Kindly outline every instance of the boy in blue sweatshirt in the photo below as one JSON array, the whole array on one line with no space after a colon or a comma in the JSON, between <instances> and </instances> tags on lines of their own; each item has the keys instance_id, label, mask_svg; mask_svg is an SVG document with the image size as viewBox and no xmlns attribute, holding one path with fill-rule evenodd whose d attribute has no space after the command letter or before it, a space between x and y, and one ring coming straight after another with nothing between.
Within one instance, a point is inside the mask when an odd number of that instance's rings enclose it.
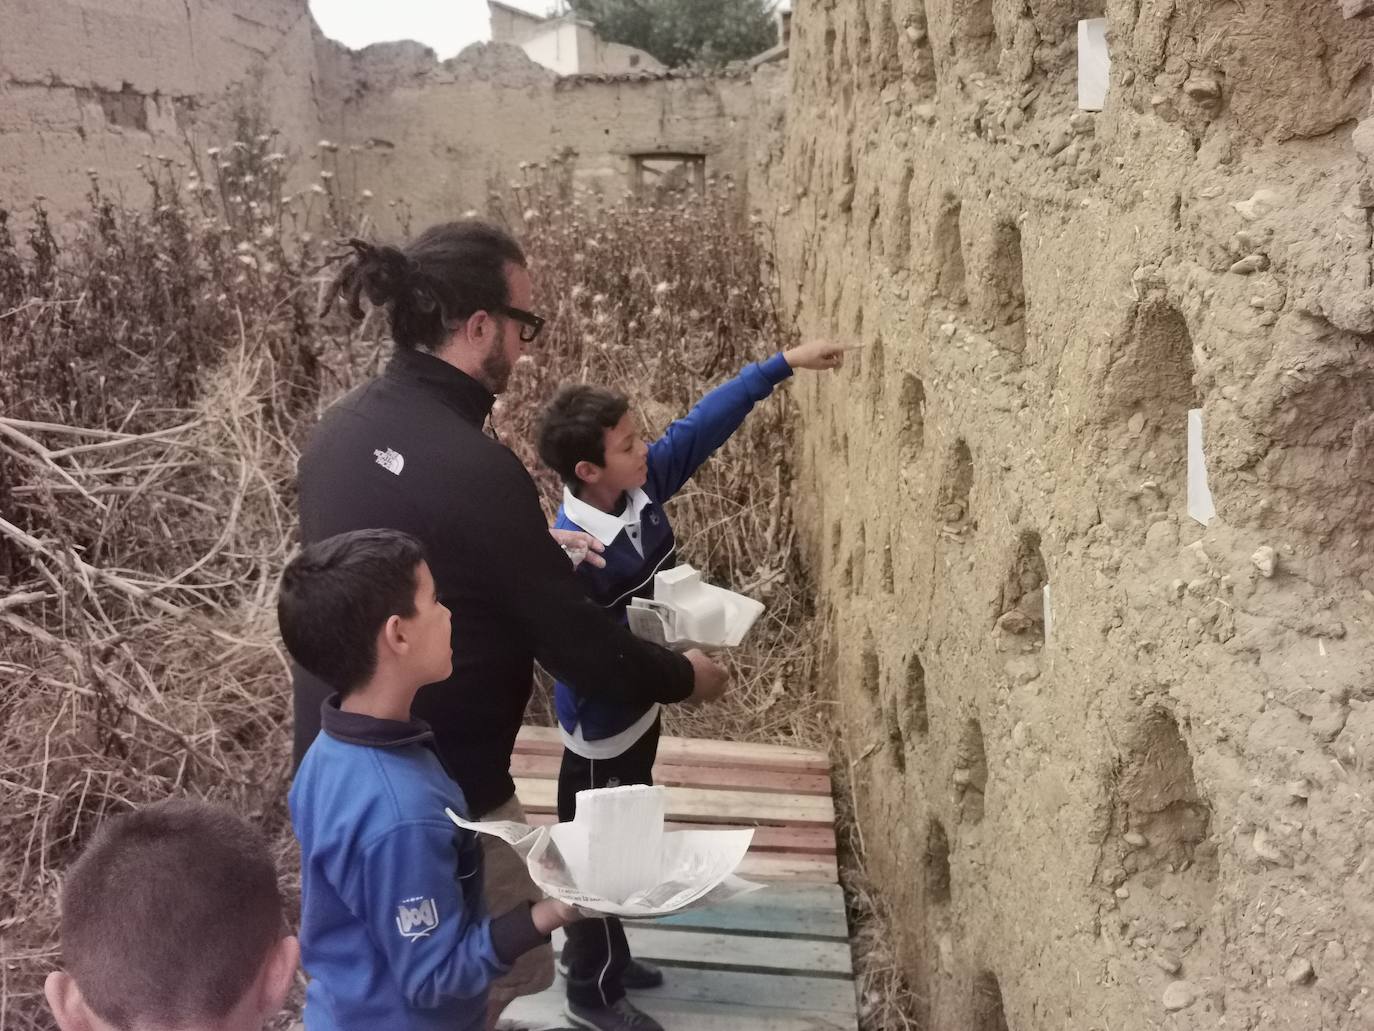
<instances>
[{"instance_id":1,"label":"boy in blue sweatshirt","mask_svg":"<svg viewBox=\"0 0 1374 1031\"><path fill-rule=\"evenodd\" d=\"M590 597L623 620L631 597L652 598L654 574L676 565L674 534L661 506L682 488L703 462L731 436L755 405L797 369L833 369L842 365L843 346L816 340L744 368L735 378L713 390L651 445L644 442L627 397L587 383L564 387L542 413L538 433L539 457L564 480L565 494L554 527L588 532L603 545L604 569L582 564L577 571ZM627 784L651 784L659 732L659 703L615 703L578 692L577 686L560 682L555 686L555 704L565 750L559 776L558 811L560 822L573 819L577 790ZM662 983L662 972L632 958L619 920L587 920L569 927L562 957L568 992L567 1016L574 1024L599 1031L663 1031L659 1025L624 999L625 988L652 988Z\"/></svg>"},{"instance_id":2,"label":"boy in blue sweatshirt","mask_svg":"<svg viewBox=\"0 0 1374 1031\"><path fill-rule=\"evenodd\" d=\"M429 728L409 715L418 688L448 678L452 665L449 612L440 602L419 541L399 531L375 529L341 534L307 546L283 571L278 610L282 636L293 660L338 690L322 707L322 730L301 761L289 795L292 824L301 847L302 877L301 954L310 979L303 1015L307 1031L374 1031L380 1029L479 1031L485 1024L487 987L519 957L576 916L575 910L549 898L490 917L483 910L481 852L474 833L457 828L444 813L447 806L466 814L465 799L438 759Z\"/></svg>"}]
</instances>

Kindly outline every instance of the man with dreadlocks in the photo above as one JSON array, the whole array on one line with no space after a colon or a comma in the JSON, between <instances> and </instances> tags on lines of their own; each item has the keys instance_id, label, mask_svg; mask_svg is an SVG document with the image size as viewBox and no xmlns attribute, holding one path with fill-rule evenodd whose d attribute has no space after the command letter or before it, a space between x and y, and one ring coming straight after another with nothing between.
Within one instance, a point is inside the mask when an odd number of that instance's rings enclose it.
<instances>
[{"instance_id":1,"label":"man with dreadlocks","mask_svg":"<svg viewBox=\"0 0 1374 1031\"><path fill-rule=\"evenodd\" d=\"M505 230L474 220L435 225L402 249L358 241L326 296L325 311L341 296L354 319L363 317L362 298L387 312L395 351L383 374L333 404L314 432L298 466L301 537L308 544L347 531L382 527L407 532L423 543L442 602L452 611L453 672L447 680L420 689L412 714L432 726L437 752L479 819L523 820L508 765L531 689L534 660L559 679L600 697L630 703L704 702L721 696L728 680L725 671L700 651L678 655L635 637L586 597L563 550L550 534L533 480L514 453L482 431L496 396L505 390L514 364L543 327L543 319L530 312L532 287L522 249ZM512 849L485 836L488 909L502 913L521 900L541 897ZM548 946L526 953L507 979L492 988L488 1025L515 996L538 992L552 983L552 952ZM297 667L294 671L296 761L319 731L321 705L334 689ZM657 1023L624 999L578 1022L586 1027L656 1031ZM661 973L638 962L625 974L628 985L661 983Z\"/></svg>"}]
</instances>

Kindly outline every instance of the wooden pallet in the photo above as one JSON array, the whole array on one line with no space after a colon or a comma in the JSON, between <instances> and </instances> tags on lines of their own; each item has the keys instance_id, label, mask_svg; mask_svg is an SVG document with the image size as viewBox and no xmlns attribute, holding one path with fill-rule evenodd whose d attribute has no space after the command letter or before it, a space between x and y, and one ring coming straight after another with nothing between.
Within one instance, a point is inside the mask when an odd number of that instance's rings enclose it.
<instances>
[{"instance_id":1,"label":"wooden pallet","mask_svg":"<svg viewBox=\"0 0 1374 1031\"><path fill-rule=\"evenodd\" d=\"M667 788L669 827L755 827L754 840L739 873L768 887L724 906L693 910L660 920L626 925L634 954L665 969L666 985L634 996L634 1001L671 1031L856 1031L854 983L843 897L837 881L833 808L826 755L796 748L665 737L660 743L654 780ZM555 729L524 727L511 760L518 795L533 823L556 820L556 780L562 746ZM562 1027L564 988L560 977L548 992L515 1001L505 1017L526 1027Z\"/></svg>"}]
</instances>

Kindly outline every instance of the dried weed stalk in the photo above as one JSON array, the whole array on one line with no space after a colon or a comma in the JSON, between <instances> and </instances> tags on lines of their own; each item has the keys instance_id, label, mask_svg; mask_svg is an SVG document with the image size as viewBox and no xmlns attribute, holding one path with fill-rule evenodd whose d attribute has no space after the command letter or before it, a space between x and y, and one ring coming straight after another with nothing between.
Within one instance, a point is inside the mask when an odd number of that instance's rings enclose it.
<instances>
[{"instance_id":1,"label":"dried weed stalk","mask_svg":"<svg viewBox=\"0 0 1374 1031\"><path fill-rule=\"evenodd\" d=\"M225 803L265 826L293 882L296 868L283 802L289 775L289 688L275 632L272 592L294 537L292 477L300 442L330 399L377 368L376 320L363 332L310 318L329 239L368 231L367 194L345 199L331 170L340 148L320 142L321 180L303 193L288 194L276 136L244 130L240 140L188 162L149 156L147 205L136 209L115 203L93 177L87 214L59 230L38 204L21 241L0 208L0 865L0 1027L47 1028L41 981L56 960L55 903L62 870L101 819L153 800L184 793ZM785 344L758 248L735 218L736 205L725 183L684 201L601 205L571 189L564 162L526 171L493 202L527 244L549 330L497 414L502 437L537 470L529 441L536 404L564 380L594 379L626 391L657 430L712 384ZM766 402L672 507L684 555L716 581L765 599L770 609L748 645L731 657L738 677L729 702L670 720L674 733L807 743L822 741L823 709L813 696L810 589L795 556L788 492L793 467L787 398ZM557 485L540 473L551 508Z\"/></svg>"}]
</instances>

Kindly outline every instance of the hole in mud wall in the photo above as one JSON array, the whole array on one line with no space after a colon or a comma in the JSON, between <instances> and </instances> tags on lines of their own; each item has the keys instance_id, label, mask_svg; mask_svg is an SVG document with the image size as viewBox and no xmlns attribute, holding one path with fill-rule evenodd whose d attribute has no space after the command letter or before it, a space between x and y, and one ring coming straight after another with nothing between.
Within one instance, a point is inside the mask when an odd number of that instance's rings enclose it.
<instances>
[{"instance_id":1,"label":"hole in mud wall","mask_svg":"<svg viewBox=\"0 0 1374 1031\"><path fill-rule=\"evenodd\" d=\"M898 46L905 76L912 84L919 99L927 99L936 93L937 71L933 50L930 43L927 17L924 3L919 0L902 0L902 4L906 9L901 15L901 30L898 36Z\"/></svg>"},{"instance_id":2,"label":"hole in mud wall","mask_svg":"<svg viewBox=\"0 0 1374 1031\"><path fill-rule=\"evenodd\" d=\"M832 523L831 532L831 541L832 561L837 561L841 550L842 540L842 527L840 522L837 520Z\"/></svg>"},{"instance_id":3,"label":"hole in mud wall","mask_svg":"<svg viewBox=\"0 0 1374 1031\"><path fill-rule=\"evenodd\" d=\"M900 79L902 72L902 62L899 54L898 41L898 28L889 3L884 0L878 7L872 47L872 67L880 89Z\"/></svg>"},{"instance_id":4,"label":"hole in mud wall","mask_svg":"<svg viewBox=\"0 0 1374 1031\"><path fill-rule=\"evenodd\" d=\"M988 769L983 735L978 720L969 719L966 723L960 736L956 757L953 779L958 800L958 809L961 821L975 826L983 820Z\"/></svg>"},{"instance_id":5,"label":"hole in mud wall","mask_svg":"<svg viewBox=\"0 0 1374 1031\"><path fill-rule=\"evenodd\" d=\"M1141 474L1141 479L1155 481L1180 503L1186 491L1186 431L1188 410L1202 405L1194 380L1193 342L1183 315L1161 297L1143 303L1136 311L1127 350L1113 365L1107 380L1108 413L1113 426L1113 441L1128 466Z\"/></svg>"},{"instance_id":6,"label":"hole in mud wall","mask_svg":"<svg viewBox=\"0 0 1374 1031\"><path fill-rule=\"evenodd\" d=\"M1025 531L1020 535L1010 569L1002 587L997 610L996 628L1003 633L1021 639L1030 647L1040 647L1044 641L1044 622L1043 589L1048 580L1047 569L1040 549L1041 539L1039 534L1033 531Z\"/></svg>"},{"instance_id":7,"label":"hole in mud wall","mask_svg":"<svg viewBox=\"0 0 1374 1031\"><path fill-rule=\"evenodd\" d=\"M908 660L906 670L906 689L902 713L904 717L905 729L908 736L914 734L922 737L929 732L929 721L925 670L919 655L913 654Z\"/></svg>"},{"instance_id":8,"label":"hole in mud wall","mask_svg":"<svg viewBox=\"0 0 1374 1031\"><path fill-rule=\"evenodd\" d=\"M1009 1031L999 982L994 974L985 970L975 978L973 989L972 1008L972 1031Z\"/></svg>"},{"instance_id":9,"label":"hole in mud wall","mask_svg":"<svg viewBox=\"0 0 1374 1031\"><path fill-rule=\"evenodd\" d=\"M937 289L944 298L955 304L963 304L967 302L966 277L960 225L961 205L956 201L946 202L939 215L933 239L934 248L939 265Z\"/></svg>"},{"instance_id":10,"label":"hole in mud wall","mask_svg":"<svg viewBox=\"0 0 1374 1031\"><path fill-rule=\"evenodd\" d=\"M899 395L899 402L901 417L899 433L899 441L908 458L913 457L923 449L924 441L925 393L923 381L911 373L903 374Z\"/></svg>"},{"instance_id":11,"label":"hole in mud wall","mask_svg":"<svg viewBox=\"0 0 1374 1031\"><path fill-rule=\"evenodd\" d=\"M929 824L926 848L923 860L925 888L925 897L927 902L938 905L948 903L951 897L950 847L948 837L943 824L937 819L932 819Z\"/></svg>"},{"instance_id":12,"label":"hole in mud wall","mask_svg":"<svg viewBox=\"0 0 1374 1031\"><path fill-rule=\"evenodd\" d=\"M889 704L885 707L884 716L884 722L889 756L896 770L901 773L905 773L905 740L901 730L899 715L894 705Z\"/></svg>"},{"instance_id":13,"label":"hole in mud wall","mask_svg":"<svg viewBox=\"0 0 1374 1031\"><path fill-rule=\"evenodd\" d=\"M856 543L851 554L851 560L853 568L852 581L855 592L861 594L864 590L867 554L866 549L866 536L865 527L861 525L858 531Z\"/></svg>"},{"instance_id":14,"label":"hole in mud wall","mask_svg":"<svg viewBox=\"0 0 1374 1031\"><path fill-rule=\"evenodd\" d=\"M910 163L903 163L888 180L884 204L889 213L883 224L883 250L890 273L896 274L907 268L911 239L910 193L915 171Z\"/></svg>"},{"instance_id":15,"label":"hole in mud wall","mask_svg":"<svg viewBox=\"0 0 1374 1031\"><path fill-rule=\"evenodd\" d=\"M960 438L955 444L946 461L937 508L938 516L942 523L941 536L958 541L968 530L975 529L976 525L971 518L970 497L973 480L973 463L970 449L966 442Z\"/></svg>"},{"instance_id":16,"label":"hole in mud wall","mask_svg":"<svg viewBox=\"0 0 1374 1031\"><path fill-rule=\"evenodd\" d=\"M956 31L950 36L950 45L953 55L972 64L976 70L991 74L996 72L1000 47L998 42L993 14L993 0L968 0L962 5L963 11L956 24Z\"/></svg>"},{"instance_id":17,"label":"hole in mud wall","mask_svg":"<svg viewBox=\"0 0 1374 1031\"><path fill-rule=\"evenodd\" d=\"M871 632L865 632L863 648L861 655L861 686L864 696L876 703L880 700L881 670L875 642Z\"/></svg>"},{"instance_id":18,"label":"hole in mud wall","mask_svg":"<svg viewBox=\"0 0 1374 1031\"><path fill-rule=\"evenodd\" d=\"M1021 232L1013 223L1003 223L996 227L991 271L994 289L992 318L997 343L1002 349L1015 354L1023 353L1025 343L1025 317L1026 307Z\"/></svg>"},{"instance_id":19,"label":"hole in mud wall","mask_svg":"<svg viewBox=\"0 0 1374 1031\"><path fill-rule=\"evenodd\" d=\"M876 408L882 397L885 372L885 358L882 338L879 336L862 352L864 369L867 380L867 393L871 408Z\"/></svg>"},{"instance_id":20,"label":"hole in mud wall","mask_svg":"<svg viewBox=\"0 0 1374 1031\"><path fill-rule=\"evenodd\" d=\"M882 589L884 593L891 594L895 592L895 577L891 543L884 545L881 574L882 580Z\"/></svg>"},{"instance_id":21,"label":"hole in mud wall","mask_svg":"<svg viewBox=\"0 0 1374 1031\"><path fill-rule=\"evenodd\" d=\"M1197 788L1190 752L1172 715L1161 709L1152 710L1136 735L1117 787L1124 821L1122 871L1132 885L1129 898L1121 902L1122 916L1143 920L1159 951L1181 958L1201 932L1200 921L1210 909L1219 870L1215 844L1209 839L1211 809Z\"/></svg>"}]
</instances>

